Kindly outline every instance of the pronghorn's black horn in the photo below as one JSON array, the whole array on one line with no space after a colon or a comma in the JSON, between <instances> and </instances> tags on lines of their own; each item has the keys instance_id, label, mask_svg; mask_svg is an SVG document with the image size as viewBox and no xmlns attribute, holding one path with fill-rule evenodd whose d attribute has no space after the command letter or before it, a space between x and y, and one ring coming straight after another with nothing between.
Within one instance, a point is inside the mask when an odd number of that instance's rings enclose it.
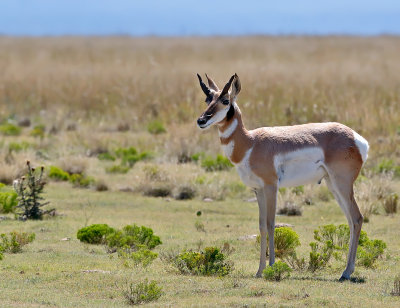
<instances>
[{"instance_id":1,"label":"pronghorn's black horn","mask_svg":"<svg viewBox=\"0 0 400 308\"><path fill-rule=\"evenodd\" d=\"M199 78L200 85L203 91L207 97L210 95L210 89L206 86L202 80L201 76L198 74L197 73L198 80Z\"/></svg>"},{"instance_id":2,"label":"pronghorn's black horn","mask_svg":"<svg viewBox=\"0 0 400 308\"><path fill-rule=\"evenodd\" d=\"M215 82L206 74L205 75L207 78L209 87L213 90L215 91L219 91L219 89Z\"/></svg>"},{"instance_id":3,"label":"pronghorn's black horn","mask_svg":"<svg viewBox=\"0 0 400 308\"><path fill-rule=\"evenodd\" d=\"M221 97L227 94L235 77L235 75L233 75L228 82L224 87L220 95L220 97Z\"/></svg>"}]
</instances>

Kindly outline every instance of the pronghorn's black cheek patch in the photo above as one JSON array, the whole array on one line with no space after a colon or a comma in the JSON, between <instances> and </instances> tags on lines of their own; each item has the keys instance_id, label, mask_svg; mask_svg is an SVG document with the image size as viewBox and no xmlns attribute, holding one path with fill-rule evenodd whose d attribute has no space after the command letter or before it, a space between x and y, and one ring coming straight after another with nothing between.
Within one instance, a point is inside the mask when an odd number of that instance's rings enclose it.
<instances>
[{"instance_id":1,"label":"pronghorn's black cheek patch","mask_svg":"<svg viewBox=\"0 0 400 308\"><path fill-rule=\"evenodd\" d=\"M235 110L233 105L232 103L228 111L226 116L226 120L229 121L234 116L235 112Z\"/></svg>"}]
</instances>

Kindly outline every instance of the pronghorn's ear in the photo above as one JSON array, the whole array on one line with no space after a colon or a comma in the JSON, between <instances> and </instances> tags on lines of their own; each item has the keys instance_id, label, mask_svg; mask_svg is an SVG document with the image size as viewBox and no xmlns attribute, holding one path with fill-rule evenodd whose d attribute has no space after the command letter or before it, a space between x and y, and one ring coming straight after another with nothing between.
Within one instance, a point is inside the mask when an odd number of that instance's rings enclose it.
<instances>
[{"instance_id":1,"label":"pronghorn's ear","mask_svg":"<svg viewBox=\"0 0 400 308\"><path fill-rule=\"evenodd\" d=\"M205 74L207 78L209 86L211 89L217 92L219 91L219 89L215 82L206 74Z\"/></svg>"},{"instance_id":2,"label":"pronghorn's ear","mask_svg":"<svg viewBox=\"0 0 400 308\"><path fill-rule=\"evenodd\" d=\"M227 94L235 77L235 75L233 75L228 82L224 87L220 95L220 97L222 97Z\"/></svg>"},{"instance_id":3,"label":"pronghorn's ear","mask_svg":"<svg viewBox=\"0 0 400 308\"><path fill-rule=\"evenodd\" d=\"M235 72L234 79L232 87L231 96L232 97L234 101L235 100L241 89L241 83L239 78L237 74Z\"/></svg>"},{"instance_id":4,"label":"pronghorn's ear","mask_svg":"<svg viewBox=\"0 0 400 308\"><path fill-rule=\"evenodd\" d=\"M206 86L202 80L201 76L198 73L197 76L199 80L200 85L204 93L207 97L207 99L210 95L210 89Z\"/></svg>"}]
</instances>

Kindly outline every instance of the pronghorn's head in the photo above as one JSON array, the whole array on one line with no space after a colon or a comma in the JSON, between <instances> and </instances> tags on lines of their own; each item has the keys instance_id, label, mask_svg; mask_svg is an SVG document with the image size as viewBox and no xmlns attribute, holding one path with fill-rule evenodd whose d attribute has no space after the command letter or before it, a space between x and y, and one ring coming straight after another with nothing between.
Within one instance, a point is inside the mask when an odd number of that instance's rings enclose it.
<instances>
[{"instance_id":1,"label":"pronghorn's head","mask_svg":"<svg viewBox=\"0 0 400 308\"><path fill-rule=\"evenodd\" d=\"M223 122L227 117L230 110L233 112L233 104L235 101L237 96L241 89L241 86L239 78L237 74L233 75L221 91L214 81L206 75L208 82L208 86L206 86L199 74L197 74L201 87L206 97L207 108L202 115L198 118L197 123L201 129L205 129L215 124Z\"/></svg>"}]
</instances>

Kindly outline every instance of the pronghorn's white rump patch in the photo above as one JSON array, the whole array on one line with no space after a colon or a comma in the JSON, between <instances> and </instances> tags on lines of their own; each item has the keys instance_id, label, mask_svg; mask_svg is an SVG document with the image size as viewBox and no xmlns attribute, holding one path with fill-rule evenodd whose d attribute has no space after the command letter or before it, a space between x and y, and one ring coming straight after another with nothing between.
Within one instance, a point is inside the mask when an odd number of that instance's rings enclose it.
<instances>
[{"instance_id":1,"label":"pronghorn's white rump patch","mask_svg":"<svg viewBox=\"0 0 400 308\"><path fill-rule=\"evenodd\" d=\"M236 118L235 118L226 130L222 132L219 131L219 134L221 138L229 138L236 129L238 124L238 122Z\"/></svg>"},{"instance_id":2,"label":"pronghorn's white rump patch","mask_svg":"<svg viewBox=\"0 0 400 308\"><path fill-rule=\"evenodd\" d=\"M239 175L244 184L252 188L260 188L264 186L263 180L255 174L253 172L250 166L250 158L253 148L249 148L251 149L247 150L242 160L237 164L233 164L235 165Z\"/></svg>"},{"instance_id":3,"label":"pronghorn's white rump patch","mask_svg":"<svg viewBox=\"0 0 400 308\"><path fill-rule=\"evenodd\" d=\"M225 156L227 156L229 160L230 158L231 160L232 152L233 154L234 145L234 143L235 145L234 140L231 140L228 144L224 145L222 145L222 148L224 152Z\"/></svg>"},{"instance_id":4,"label":"pronghorn's white rump patch","mask_svg":"<svg viewBox=\"0 0 400 308\"><path fill-rule=\"evenodd\" d=\"M353 133L356 145L359 150L361 156L364 164L368 157L369 145L367 140L357 133L358 132L353 131Z\"/></svg>"},{"instance_id":5,"label":"pronghorn's white rump patch","mask_svg":"<svg viewBox=\"0 0 400 308\"><path fill-rule=\"evenodd\" d=\"M274 156L274 165L278 179L278 187L288 187L297 186L309 183L319 183L326 174L324 166L324 154L322 149L318 147L309 147L282 154L278 154Z\"/></svg>"}]
</instances>

